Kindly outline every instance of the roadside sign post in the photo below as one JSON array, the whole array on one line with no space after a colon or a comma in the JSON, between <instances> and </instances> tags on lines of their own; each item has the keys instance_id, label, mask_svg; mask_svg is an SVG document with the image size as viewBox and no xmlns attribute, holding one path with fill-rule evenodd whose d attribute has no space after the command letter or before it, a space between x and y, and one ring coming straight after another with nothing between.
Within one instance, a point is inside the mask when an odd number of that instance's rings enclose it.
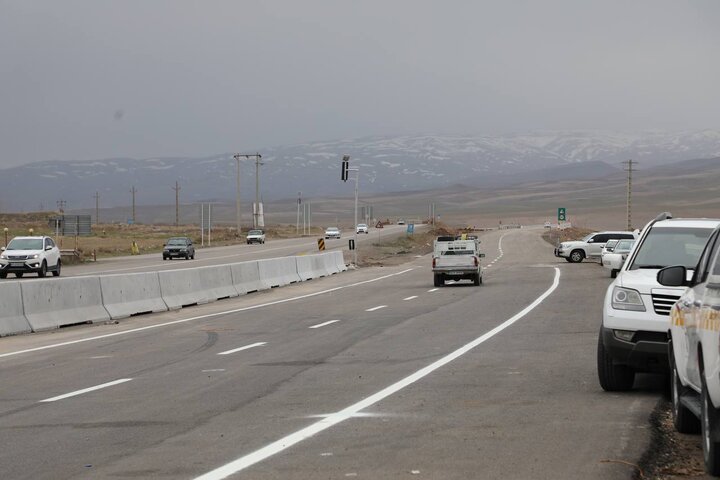
<instances>
[{"instance_id":1,"label":"roadside sign post","mask_svg":"<svg viewBox=\"0 0 720 480\"><path fill-rule=\"evenodd\" d=\"M346 182L349 176L349 172L355 172L355 191L354 214L354 227L353 225L354 232L353 241L356 246L357 244L357 227L358 205L358 195L359 173L359 167L349 167L350 155L343 155L341 167L341 180ZM354 258L353 262L356 267L357 265L357 247L353 251Z\"/></svg>"}]
</instances>

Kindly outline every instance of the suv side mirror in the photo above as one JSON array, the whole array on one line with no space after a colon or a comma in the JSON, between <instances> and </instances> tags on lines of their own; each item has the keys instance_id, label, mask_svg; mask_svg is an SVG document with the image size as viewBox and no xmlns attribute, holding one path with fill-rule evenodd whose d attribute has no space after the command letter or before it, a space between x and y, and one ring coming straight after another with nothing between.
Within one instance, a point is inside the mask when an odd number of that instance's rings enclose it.
<instances>
[{"instance_id":1,"label":"suv side mirror","mask_svg":"<svg viewBox=\"0 0 720 480\"><path fill-rule=\"evenodd\" d=\"M660 285L671 287L679 287L689 285L686 280L687 272L686 266L679 265L675 266L666 267L658 271L656 279Z\"/></svg>"},{"instance_id":2,"label":"suv side mirror","mask_svg":"<svg viewBox=\"0 0 720 480\"><path fill-rule=\"evenodd\" d=\"M480 253L478 256L481 258L485 258L485 254L484 253Z\"/></svg>"},{"instance_id":3,"label":"suv side mirror","mask_svg":"<svg viewBox=\"0 0 720 480\"><path fill-rule=\"evenodd\" d=\"M45 247L45 251L49 251L52 250L52 247L48 245L48 246Z\"/></svg>"},{"instance_id":4,"label":"suv side mirror","mask_svg":"<svg viewBox=\"0 0 720 480\"><path fill-rule=\"evenodd\" d=\"M6 247L0 247L0 252L5 251L6 249Z\"/></svg>"}]
</instances>

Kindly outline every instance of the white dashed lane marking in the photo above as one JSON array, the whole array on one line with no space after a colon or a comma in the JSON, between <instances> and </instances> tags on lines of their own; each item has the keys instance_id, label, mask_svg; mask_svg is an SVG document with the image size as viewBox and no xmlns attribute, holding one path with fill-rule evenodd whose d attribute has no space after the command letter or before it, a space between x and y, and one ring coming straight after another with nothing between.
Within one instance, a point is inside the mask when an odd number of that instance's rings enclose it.
<instances>
[{"instance_id":1,"label":"white dashed lane marking","mask_svg":"<svg viewBox=\"0 0 720 480\"><path fill-rule=\"evenodd\" d=\"M407 297L402 300L406 301L411 300L418 298L418 296L416 295L412 295L414 296Z\"/></svg>"},{"instance_id":2,"label":"white dashed lane marking","mask_svg":"<svg viewBox=\"0 0 720 480\"><path fill-rule=\"evenodd\" d=\"M260 346L266 345L268 343L266 342L258 342L253 344L252 344L241 347L234 349L218 353L218 355L226 355L238 352L244 350Z\"/></svg>"},{"instance_id":3,"label":"white dashed lane marking","mask_svg":"<svg viewBox=\"0 0 720 480\"><path fill-rule=\"evenodd\" d=\"M331 320L329 321L315 325L309 327L307 328L314 329L321 328L321 327L329 325L341 321L339 320Z\"/></svg>"},{"instance_id":4,"label":"white dashed lane marking","mask_svg":"<svg viewBox=\"0 0 720 480\"><path fill-rule=\"evenodd\" d=\"M367 309L366 310L367 312L371 312L382 309L387 307L387 305L381 305Z\"/></svg>"},{"instance_id":5,"label":"white dashed lane marking","mask_svg":"<svg viewBox=\"0 0 720 480\"><path fill-rule=\"evenodd\" d=\"M103 384L79 390L58 396L46 399L40 401L41 403L52 402L80 395L86 393L98 390L112 386L131 381L131 378L125 378Z\"/></svg>"}]
</instances>

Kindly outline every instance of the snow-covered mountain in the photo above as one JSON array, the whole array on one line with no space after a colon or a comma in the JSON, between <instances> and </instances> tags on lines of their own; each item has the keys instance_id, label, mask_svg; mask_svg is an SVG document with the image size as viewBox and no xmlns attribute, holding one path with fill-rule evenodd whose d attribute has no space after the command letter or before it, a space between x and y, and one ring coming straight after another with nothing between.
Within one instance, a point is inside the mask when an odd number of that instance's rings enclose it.
<instances>
[{"instance_id":1,"label":"snow-covered mountain","mask_svg":"<svg viewBox=\"0 0 720 480\"><path fill-rule=\"evenodd\" d=\"M431 135L372 137L265 148L261 150L263 164L260 168L261 195L266 200L295 197L299 191L306 198L325 196L350 196L353 184L340 181L340 160L343 154L351 155L351 165L360 167L360 189L365 194L441 188L456 184L488 186L496 182L508 183L514 176L530 182L534 172L569 164L595 163L592 169L573 169L577 174L598 176L621 166L620 162L630 158L640 162L641 168L697 158L720 157L720 131L704 130L678 133L652 132L633 134L593 131L541 132L495 136L467 136ZM185 204L211 200L232 202L235 196L236 164L230 152L201 158L112 159L88 161L48 161L0 170L0 211L54 209L57 200L66 200L68 209L94 207L94 194L99 191L101 207L130 205L133 185L137 190L136 199L137 205L172 204L175 198L174 184L179 181L181 202ZM255 197L255 165L251 159L241 165L241 190L244 203ZM598 168L599 162L604 162L606 167Z\"/></svg>"}]
</instances>

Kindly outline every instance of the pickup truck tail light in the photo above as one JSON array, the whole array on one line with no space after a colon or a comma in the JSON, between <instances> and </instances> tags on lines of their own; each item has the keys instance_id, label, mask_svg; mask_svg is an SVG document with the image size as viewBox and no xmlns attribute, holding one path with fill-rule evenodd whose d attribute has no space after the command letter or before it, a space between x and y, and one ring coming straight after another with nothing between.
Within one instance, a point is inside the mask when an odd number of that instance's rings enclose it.
<instances>
[{"instance_id":1,"label":"pickup truck tail light","mask_svg":"<svg viewBox=\"0 0 720 480\"><path fill-rule=\"evenodd\" d=\"M433 258L432 263L432 268L435 268L436 266L436 258Z\"/></svg>"}]
</instances>

